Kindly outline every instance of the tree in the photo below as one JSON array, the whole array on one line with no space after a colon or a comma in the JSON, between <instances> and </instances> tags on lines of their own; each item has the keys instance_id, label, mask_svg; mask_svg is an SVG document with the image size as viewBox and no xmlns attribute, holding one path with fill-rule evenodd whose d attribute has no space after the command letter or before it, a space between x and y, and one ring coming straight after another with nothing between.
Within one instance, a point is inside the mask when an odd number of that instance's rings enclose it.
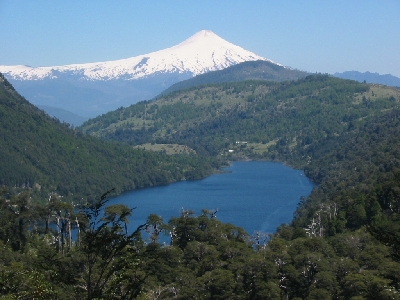
<instances>
[{"instance_id":1,"label":"tree","mask_svg":"<svg viewBox=\"0 0 400 300\"><path fill-rule=\"evenodd\" d=\"M145 225L139 226L135 232L128 234L126 225L127 221L127 217L131 215L132 210L123 205L115 205L107 207L104 211L104 216L100 218L104 206L107 201L106 197L112 191L109 191L102 195L100 201L92 205L85 206L82 210L87 222L81 226L81 232L82 236L80 248L85 257L86 271L83 278L83 290L86 291L88 300L99 298L109 290L116 288L111 285L118 283L111 280L118 272L124 268L126 262L123 255L132 252L132 248L137 240L141 230Z\"/></svg>"},{"instance_id":2,"label":"tree","mask_svg":"<svg viewBox=\"0 0 400 300\"><path fill-rule=\"evenodd\" d=\"M14 251L23 250L27 241L27 229L32 221L32 215L30 194L28 192L24 192L16 196L12 197L9 201L0 196L0 238L6 245L10 244Z\"/></svg>"},{"instance_id":3,"label":"tree","mask_svg":"<svg viewBox=\"0 0 400 300\"><path fill-rule=\"evenodd\" d=\"M152 243L157 243L160 234L165 228L165 223L164 225L163 220L161 217L151 213L147 219L146 226L145 230L150 234L150 239Z\"/></svg>"}]
</instances>

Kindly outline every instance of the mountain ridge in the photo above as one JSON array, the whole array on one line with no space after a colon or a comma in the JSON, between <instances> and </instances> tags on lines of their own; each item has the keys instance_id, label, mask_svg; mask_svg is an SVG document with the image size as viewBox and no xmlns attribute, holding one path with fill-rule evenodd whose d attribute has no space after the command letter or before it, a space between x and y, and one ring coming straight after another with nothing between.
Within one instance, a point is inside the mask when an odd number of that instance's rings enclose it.
<instances>
[{"instance_id":1,"label":"mountain ridge","mask_svg":"<svg viewBox=\"0 0 400 300\"><path fill-rule=\"evenodd\" d=\"M289 68L266 61L261 60L257 61L250 61L237 64L224 69L200 74L192 78L181 81L174 84L164 91L159 95L165 95L171 92L192 87L197 85L212 84L227 82L235 82L247 80L266 80L279 82L289 80L295 80L306 77L309 73Z\"/></svg>"}]
</instances>

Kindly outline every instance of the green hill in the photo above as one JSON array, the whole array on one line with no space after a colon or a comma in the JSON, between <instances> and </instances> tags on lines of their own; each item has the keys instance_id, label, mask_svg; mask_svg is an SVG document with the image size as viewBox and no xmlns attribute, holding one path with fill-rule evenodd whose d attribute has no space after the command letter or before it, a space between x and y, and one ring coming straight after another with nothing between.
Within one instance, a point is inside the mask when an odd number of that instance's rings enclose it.
<instances>
[{"instance_id":1,"label":"green hill","mask_svg":"<svg viewBox=\"0 0 400 300\"><path fill-rule=\"evenodd\" d=\"M125 142L134 145L149 143L176 143L186 145L200 153L205 153L213 155L220 154L230 157L240 154L256 158L274 159L286 152L298 156L313 145L338 136L367 121L369 117L381 114L397 105L400 90L378 85L368 85L352 81L344 80L324 75L312 75L296 81L277 83L266 81L248 81L199 86L171 93L153 101L142 102L104 115L85 122L81 128L83 132L104 138ZM308 162L303 158L299 160L291 159L294 165L302 167Z\"/></svg>"},{"instance_id":2,"label":"green hill","mask_svg":"<svg viewBox=\"0 0 400 300\"><path fill-rule=\"evenodd\" d=\"M222 70L210 72L203 74L201 74L189 79L181 81L173 85L160 94L165 95L171 92L188 88L199 85L220 83L225 82L235 82L247 80L266 80L279 82L281 81L294 80L306 77L309 73L297 70L296 70L281 66L275 64L267 61L250 61L237 64Z\"/></svg>"},{"instance_id":3,"label":"green hill","mask_svg":"<svg viewBox=\"0 0 400 300\"><path fill-rule=\"evenodd\" d=\"M212 166L205 159L200 160L196 155L169 156L120 145L114 142L105 142L89 136L85 136L52 118L32 105L18 94L2 75L0 75L0 116L2 125L0 129L0 156L2 160L0 171L0 184L11 188L29 188L35 191L42 200L47 199L49 192L55 192L71 200L92 199L110 188L116 188L117 192L143 187L167 183L185 178L199 178L212 172Z\"/></svg>"}]
</instances>

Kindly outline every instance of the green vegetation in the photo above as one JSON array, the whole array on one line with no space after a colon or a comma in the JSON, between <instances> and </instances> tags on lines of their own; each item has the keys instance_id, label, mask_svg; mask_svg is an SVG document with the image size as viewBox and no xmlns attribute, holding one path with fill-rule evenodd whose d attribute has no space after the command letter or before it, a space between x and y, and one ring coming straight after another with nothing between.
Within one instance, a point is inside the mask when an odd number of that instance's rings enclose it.
<instances>
[{"instance_id":1,"label":"green vegetation","mask_svg":"<svg viewBox=\"0 0 400 300\"><path fill-rule=\"evenodd\" d=\"M314 75L292 82L275 83L256 81L201 86L175 92L153 101L119 110L119 121L105 127L101 117L86 123L83 129L105 138L118 140L133 144L137 141L131 133L140 132L140 142L172 141L190 146L196 151L213 155L224 155L231 159L246 157L281 161L295 167L304 169L307 176L319 185L307 199L301 199L291 224L281 226L265 246L256 243L256 251L252 255L261 255L262 259L257 265L267 267L252 271L252 278L262 281L243 284L247 288L252 287L257 290L241 294L238 287L247 277L236 268L220 259L220 264L205 273L196 273L195 283L173 286L185 290L187 286L196 286L203 276L224 271L224 291L231 292L229 278L233 278L234 294L239 299L399 299L400 239L399 230L400 150L400 90L379 85L370 85L338 79L323 75ZM144 121L149 120L145 128L125 127L124 122L140 119ZM139 106L146 107L147 114L134 113ZM171 286L159 279L158 284L166 289ZM218 298L214 295L204 294L198 298ZM195 241L187 243L186 247L194 245ZM244 263L249 266L254 257ZM230 293L220 297L231 298ZM214 277L214 282L219 282L219 277ZM111 120L113 113L106 116ZM200 286L205 289L204 281Z\"/></svg>"},{"instance_id":2,"label":"green vegetation","mask_svg":"<svg viewBox=\"0 0 400 300\"><path fill-rule=\"evenodd\" d=\"M208 159L210 166L218 166L213 157L266 159L280 161L303 170L317 185L309 197L301 199L291 224L282 224L272 236L261 233L250 236L240 228L216 220L214 211L205 210L197 217L189 209L165 222L157 215L150 215L146 223L133 233L127 233L124 226L131 209L121 205L107 207L102 214L105 198L91 205L75 208L54 193L43 206L31 200L29 192L16 195L3 194L0 203L0 299L189 299L388 299L400 299L400 90L378 85L370 85L319 75L313 75L297 81L278 83L262 81L248 81L194 87L112 112L85 123L81 130L102 138L115 140L110 145L159 159L171 159L170 163L185 162L189 159ZM163 147L193 149L197 154L171 155L134 149L115 143L120 140L132 146L149 147L156 151ZM206 174L207 166L203 170L196 165L195 174ZM94 143L102 143L93 138L80 136ZM81 134L63 126L75 136ZM160 239L165 233L167 241Z\"/></svg>"},{"instance_id":3,"label":"green vegetation","mask_svg":"<svg viewBox=\"0 0 400 300\"><path fill-rule=\"evenodd\" d=\"M141 145L135 146L135 148L146 150L150 150L151 151L164 153L168 155L179 154L191 154L196 152L192 149L191 149L184 145L172 144L152 144L149 143Z\"/></svg>"}]
</instances>

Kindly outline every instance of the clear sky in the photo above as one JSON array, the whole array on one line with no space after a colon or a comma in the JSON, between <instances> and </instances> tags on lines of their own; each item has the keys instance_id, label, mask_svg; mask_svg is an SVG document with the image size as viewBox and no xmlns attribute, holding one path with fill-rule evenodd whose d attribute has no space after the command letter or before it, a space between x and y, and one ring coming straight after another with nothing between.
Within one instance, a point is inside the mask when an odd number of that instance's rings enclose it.
<instances>
[{"instance_id":1,"label":"clear sky","mask_svg":"<svg viewBox=\"0 0 400 300\"><path fill-rule=\"evenodd\" d=\"M400 77L400 0L245 0L211 0L193 1L157 0L147 1L119 0L70 0L66 1L46 0L0 0L0 65L12 65L49 66L115 60L144 54L176 45L200 30L208 29L230 42L269 59L297 69L313 72L331 73L354 70L362 72L368 71L394 75Z\"/></svg>"}]
</instances>

